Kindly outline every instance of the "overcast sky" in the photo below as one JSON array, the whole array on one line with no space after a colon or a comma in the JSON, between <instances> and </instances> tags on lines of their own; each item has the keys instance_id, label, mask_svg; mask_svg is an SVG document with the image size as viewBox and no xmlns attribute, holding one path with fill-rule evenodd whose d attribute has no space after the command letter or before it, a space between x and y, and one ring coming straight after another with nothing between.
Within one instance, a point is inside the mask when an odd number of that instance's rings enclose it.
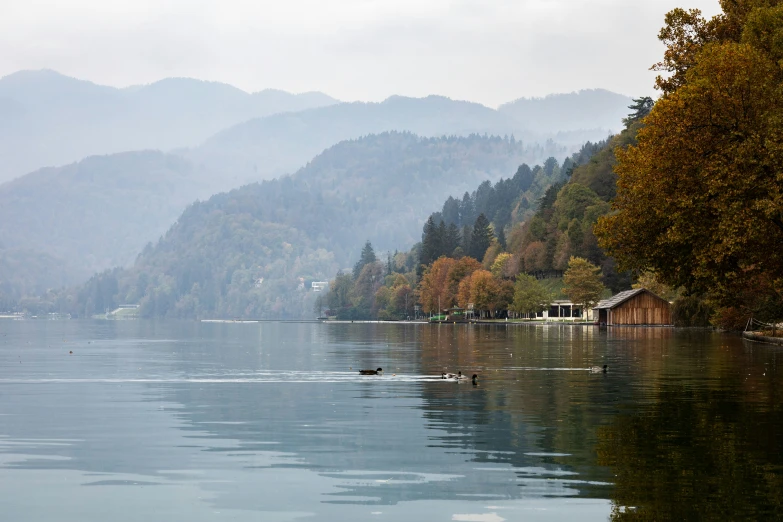
<instances>
[{"instance_id":1,"label":"overcast sky","mask_svg":"<svg viewBox=\"0 0 783 522\"><path fill-rule=\"evenodd\" d=\"M652 94L653 73L647 70L663 53L656 37L665 13L673 7L699 8L710 17L720 11L717 0L145 0L0 0L0 77L22 69L50 69L98 83L119 86L153 82L164 77L181 76L225 82L251 92L271 87L296 92L319 90L344 100L379 101L392 94L415 96L437 94L494 105L520 97L600 87L630 95Z\"/></svg>"}]
</instances>

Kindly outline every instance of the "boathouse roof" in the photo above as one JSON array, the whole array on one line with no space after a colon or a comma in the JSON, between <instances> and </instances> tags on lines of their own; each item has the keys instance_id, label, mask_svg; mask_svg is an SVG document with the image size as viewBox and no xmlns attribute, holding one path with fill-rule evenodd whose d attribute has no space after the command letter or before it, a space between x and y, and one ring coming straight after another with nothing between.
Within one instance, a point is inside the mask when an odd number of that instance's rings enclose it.
<instances>
[{"instance_id":1,"label":"boathouse roof","mask_svg":"<svg viewBox=\"0 0 783 522\"><path fill-rule=\"evenodd\" d=\"M636 289L620 292L610 298L602 300L593 308L596 309L611 309L615 308L633 297L642 293L647 292L660 299L662 299L643 287Z\"/></svg>"}]
</instances>

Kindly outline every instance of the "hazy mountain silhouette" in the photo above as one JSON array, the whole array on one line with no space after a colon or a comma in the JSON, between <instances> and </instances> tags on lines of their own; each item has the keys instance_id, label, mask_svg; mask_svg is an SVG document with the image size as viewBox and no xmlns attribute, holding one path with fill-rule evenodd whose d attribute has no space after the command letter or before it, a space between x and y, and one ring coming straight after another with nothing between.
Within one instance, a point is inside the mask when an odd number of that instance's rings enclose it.
<instances>
[{"instance_id":1,"label":"hazy mountain silhouette","mask_svg":"<svg viewBox=\"0 0 783 522\"><path fill-rule=\"evenodd\" d=\"M70 78L51 71L25 71L0 79L0 179L33 164L65 163L92 153L149 148L177 149L174 153L148 152L119 153L94 157L63 167L41 169L0 186L0 241L9 249L40 252L69 262L81 278L96 270L130 263L145 244L158 238L190 202L248 183L294 172L337 142L390 131L410 131L422 136L512 135L524 144L526 162L541 162L552 154L561 159L584 141L604 138L609 131L595 127L615 121L615 116L603 118L601 111L625 115L628 99L603 90L515 102L495 110L482 105L435 96L417 99L395 96L379 103L339 103L320 93L293 95L278 90L249 94L228 85L187 79L166 79L151 85L117 89ZM555 119L559 120L560 133L542 132ZM283 109L300 111L278 113L257 118L252 116ZM431 211L430 206L411 208L412 215ZM404 163L406 148L395 152ZM200 147L184 147L202 141Z\"/></svg>"},{"instance_id":2,"label":"hazy mountain silhouette","mask_svg":"<svg viewBox=\"0 0 783 522\"><path fill-rule=\"evenodd\" d=\"M472 134L514 135L519 141L544 143L550 139L575 151L586 141L599 141L606 138L612 130L619 130L632 98L601 90L549 96L541 99L518 100L495 110L476 103L452 100L441 96L418 98L394 96L380 103L345 103L293 113L278 114L241 123L217 134L198 147L184 153L198 164L231 173L235 185L260 179L267 179L293 171L305 164L306 160L339 141L392 130L412 132L422 136L464 135Z\"/></svg>"},{"instance_id":3,"label":"hazy mountain silhouette","mask_svg":"<svg viewBox=\"0 0 783 522\"><path fill-rule=\"evenodd\" d=\"M293 111L337 103L337 101L321 93L290 94L282 91L268 90L250 94L229 85L183 78L167 79L148 85L118 89L68 77L53 71L22 71L0 79L0 177L1 182L42 167L66 164L93 155L144 149L166 150L197 145L219 131L243 121L280 112Z\"/></svg>"},{"instance_id":4,"label":"hazy mountain silhouette","mask_svg":"<svg viewBox=\"0 0 783 522\"><path fill-rule=\"evenodd\" d=\"M204 183L205 176L199 175L185 159L156 151L143 151L91 157L64 167L42 169L0 186L0 243L8 249L41 252L68 262L65 280L69 282L84 279L97 270L131 263L147 242L158 238L176 219L186 206L199 197L208 197L211 193Z\"/></svg>"},{"instance_id":5,"label":"hazy mountain silhouette","mask_svg":"<svg viewBox=\"0 0 783 522\"><path fill-rule=\"evenodd\" d=\"M541 98L522 98L499 106L498 112L507 115L520 123L524 129L532 130L542 133L558 133L581 130L601 129L605 131L604 138L609 131L616 133L622 130L621 120L629 113L628 108L633 98L601 89L591 89L565 94L554 94Z\"/></svg>"},{"instance_id":6,"label":"hazy mountain silhouette","mask_svg":"<svg viewBox=\"0 0 783 522\"><path fill-rule=\"evenodd\" d=\"M425 98L412 98L393 96L380 103L346 103L292 113L279 114L251 120L222 131L206 141L203 145L185 153L194 162L212 169L232 173L235 186L246 182L270 178L295 171L317 154L343 140L356 139L366 135L390 131L404 131L423 136L486 134L505 135L513 132L514 124L510 118L480 104L453 100L439 96L429 96Z\"/></svg>"}]
</instances>

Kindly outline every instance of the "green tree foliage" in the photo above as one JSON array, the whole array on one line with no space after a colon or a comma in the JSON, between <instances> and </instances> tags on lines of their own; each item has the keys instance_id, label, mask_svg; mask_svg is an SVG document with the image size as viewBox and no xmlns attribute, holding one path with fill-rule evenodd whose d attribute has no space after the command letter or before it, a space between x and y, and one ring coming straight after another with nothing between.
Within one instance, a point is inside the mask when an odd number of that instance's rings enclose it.
<instances>
[{"instance_id":1,"label":"green tree foliage","mask_svg":"<svg viewBox=\"0 0 783 522\"><path fill-rule=\"evenodd\" d=\"M714 311L709 305L703 297L695 296L680 296L673 302L672 309L672 319L675 326L680 327L705 327L710 326L710 322Z\"/></svg>"},{"instance_id":2,"label":"green tree foliage","mask_svg":"<svg viewBox=\"0 0 783 522\"><path fill-rule=\"evenodd\" d=\"M415 298L415 294L407 279L402 274L396 274L391 281L389 281L376 292L375 300L377 313L377 318L381 320L393 320L406 319L413 316Z\"/></svg>"},{"instance_id":3,"label":"green tree foliage","mask_svg":"<svg viewBox=\"0 0 783 522\"><path fill-rule=\"evenodd\" d=\"M612 172L615 163L614 148L624 148L635 141L634 136L641 124L636 122L629 129L601 144L587 144L579 154L572 156L575 166L569 181L554 184L545 191L538 202L538 209L526 222L515 224L510 231L509 251L514 255L514 264L523 272L549 276L562 274L571 256L582 257L601 267L604 284L616 292L629 289L631 284L631 272L618 273L613 259L607 256L597 243L593 228L598 219L610 211L609 200L615 192L616 175Z\"/></svg>"},{"instance_id":4,"label":"green tree foliage","mask_svg":"<svg viewBox=\"0 0 783 522\"><path fill-rule=\"evenodd\" d=\"M636 282L631 286L635 289L640 288L645 288L658 296L669 301L673 301L679 297L679 293L677 289L674 289L658 280L654 272L646 271L639 275Z\"/></svg>"},{"instance_id":5,"label":"green tree foliage","mask_svg":"<svg viewBox=\"0 0 783 522\"><path fill-rule=\"evenodd\" d=\"M89 317L94 314L102 314L115 309L120 304L117 299L118 287L118 279L117 277L119 270L108 270L94 276L83 286L78 296L78 302L83 304L83 308L77 309L77 314Z\"/></svg>"},{"instance_id":6,"label":"green tree foliage","mask_svg":"<svg viewBox=\"0 0 783 522\"><path fill-rule=\"evenodd\" d=\"M370 241L367 240L362 250L360 260L356 263L354 267L353 272L354 279L358 279L358 278L361 273L363 268L367 265L371 264L376 263L377 259L373 248Z\"/></svg>"},{"instance_id":7,"label":"green tree foliage","mask_svg":"<svg viewBox=\"0 0 783 522\"><path fill-rule=\"evenodd\" d=\"M547 310L552 302L552 296L538 281L535 277L524 274L519 274L514 285L514 294L512 310L520 314L535 314Z\"/></svg>"},{"instance_id":8,"label":"green tree foliage","mask_svg":"<svg viewBox=\"0 0 783 522\"><path fill-rule=\"evenodd\" d=\"M510 274L510 265L512 261L512 255L506 252L500 252L494 259L490 267L490 272L497 278L511 278L514 274Z\"/></svg>"},{"instance_id":9,"label":"green tree foliage","mask_svg":"<svg viewBox=\"0 0 783 522\"><path fill-rule=\"evenodd\" d=\"M354 282L351 297L353 307L359 310L371 310L375 308L374 296L384 281L383 272L383 264L376 262L372 262L363 266L362 270Z\"/></svg>"},{"instance_id":10,"label":"green tree foliage","mask_svg":"<svg viewBox=\"0 0 783 522\"><path fill-rule=\"evenodd\" d=\"M524 161L538 157L543 151L491 136L422 138L406 133L387 133L344 142L328 149L295 174L237 189L191 205L158 243L145 249L131 268L117 273L118 289L114 301L138 303L144 316L281 318L311 316L315 295L306 288L309 281L326 279L341 267L350 266L359 259L357 238L372 238L373 246L386 250L414 242L433 198L446 199L450 192L468 190L479 175L498 178ZM416 256L407 255L405 272L416 266ZM87 309L80 302L73 309Z\"/></svg>"},{"instance_id":11,"label":"green tree foliage","mask_svg":"<svg viewBox=\"0 0 783 522\"><path fill-rule=\"evenodd\" d=\"M649 114L654 104L653 99L648 96L633 99L633 104L627 107L633 111L626 117L622 120L625 127L627 129L635 123L639 122Z\"/></svg>"},{"instance_id":12,"label":"green tree foliage","mask_svg":"<svg viewBox=\"0 0 783 522\"><path fill-rule=\"evenodd\" d=\"M481 183L473 193L466 192L461 201L451 197L446 200L441 211L432 215L435 223L443 220L447 226L453 224L463 229L463 242L469 243L472 226L479 214L484 214L498 231L522 219L529 213L530 201L535 201L552 184L564 179L565 172L551 156L542 166L530 167L526 164L520 165L513 177L500 180L494 184L487 180ZM443 255L449 255L453 252L443 252ZM573 165L573 160L569 158L569 162ZM463 244L463 251L467 245Z\"/></svg>"},{"instance_id":13,"label":"green tree foliage","mask_svg":"<svg viewBox=\"0 0 783 522\"><path fill-rule=\"evenodd\" d=\"M430 216L424 226L422 237L419 260L420 265L427 266L440 256L440 242L437 236L438 230L433 216Z\"/></svg>"},{"instance_id":14,"label":"green tree foliage","mask_svg":"<svg viewBox=\"0 0 783 522\"><path fill-rule=\"evenodd\" d=\"M482 213L477 217L473 227L470 244L470 256L482 261L485 253L491 244L494 237L489 221L483 213Z\"/></svg>"},{"instance_id":15,"label":"green tree foliage","mask_svg":"<svg viewBox=\"0 0 783 522\"><path fill-rule=\"evenodd\" d=\"M329 285L328 304L331 313L335 314L342 310L352 306L351 297L352 293L353 281L350 275L338 272L335 278Z\"/></svg>"},{"instance_id":16,"label":"green tree foliage","mask_svg":"<svg viewBox=\"0 0 783 522\"><path fill-rule=\"evenodd\" d=\"M117 266L130 264L149 241L155 241L177 217L188 204L211 193L209 181L200 175L188 161L174 155L153 151L143 151L91 157L64 167L42 169L0 186L0 240L7 248L19 251L36 251L57 258L69 285L85 281L91 274ZM42 282L52 278L45 270L37 273Z\"/></svg>"},{"instance_id":17,"label":"green tree foliage","mask_svg":"<svg viewBox=\"0 0 783 522\"><path fill-rule=\"evenodd\" d=\"M580 305L585 312L593 308L598 302L605 288L601 281L600 268L581 258L571 257L568 264L568 269L565 273L563 279L564 284L563 291L573 303Z\"/></svg>"},{"instance_id":18,"label":"green tree foliage","mask_svg":"<svg viewBox=\"0 0 783 522\"><path fill-rule=\"evenodd\" d=\"M72 271L63 266L63 262L56 258L36 251L25 249L8 249L0 247L0 312L16 310L20 312L24 309L17 309L20 300L26 297L40 296L46 294L51 290L61 290L69 281L69 275ZM46 311L59 311L49 297L44 300L52 309Z\"/></svg>"},{"instance_id":19,"label":"green tree foliage","mask_svg":"<svg viewBox=\"0 0 783 522\"><path fill-rule=\"evenodd\" d=\"M783 44L783 6L779 2L739 0L721 2L725 13L705 21L697 11L676 10L669 14L660 38L668 46L660 68L674 75L657 81L664 94L646 118L638 136L638 144L617 152L618 193L614 203L615 212L601 220L597 229L601 245L627 268L638 270L652 269L669 286L682 286L692 293L707 293L719 306L743 308L742 290L765 279L772 283L756 288L769 292L770 303L783 303L783 171L779 168L783 159Z\"/></svg>"}]
</instances>

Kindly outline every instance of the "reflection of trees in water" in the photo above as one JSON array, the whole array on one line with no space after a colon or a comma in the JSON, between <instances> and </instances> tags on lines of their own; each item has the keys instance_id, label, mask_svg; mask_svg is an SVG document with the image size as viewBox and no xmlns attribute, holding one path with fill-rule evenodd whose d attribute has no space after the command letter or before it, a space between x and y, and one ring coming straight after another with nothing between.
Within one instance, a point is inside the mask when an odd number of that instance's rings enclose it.
<instances>
[{"instance_id":1,"label":"reflection of trees in water","mask_svg":"<svg viewBox=\"0 0 783 522\"><path fill-rule=\"evenodd\" d=\"M783 512L783 438L779 436L783 428L783 389L774 351L747 349L739 353L727 347L722 351L714 351L709 359L696 357L705 368L687 367L681 369L683 378L677 384L659 383L654 401L631 413L620 414L598 431L598 463L610 467L615 477L613 520L780 520Z\"/></svg>"},{"instance_id":2,"label":"reflection of trees in water","mask_svg":"<svg viewBox=\"0 0 783 522\"><path fill-rule=\"evenodd\" d=\"M569 470L579 474L578 480L608 481L608 475L594 466L595 427L601 423L604 408L593 405L610 405L617 401L624 384L621 379L608 380L602 375L590 375L585 371L539 370L543 366L553 363L555 367L588 368L605 349L605 334L594 328L497 326L487 325L442 325L423 329L422 334L422 367L435 373L444 369L470 374L476 371L480 376L480 386L468 392L427 385L423 390L425 416L432 425L446 430L451 435L442 438L442 443L454 448L475 451L471 459L478 463L505 463L519 470L534 467ZM581 495L606 497L605 487L579 485ZM542 452L566 454L562 456L539 457L525 454Z\"/></svg>"},{"instance_id":3,"label":"reflection of trees in water","mask_svg":"<svg viewBox=\"0 0 783 522\"><path fill-rule=\"evenodd\" d=\"M411 373L438 375L445 363L450 370L462 369L466 374L481 367L482 384L476 388L469 384L434 382L389 386L373 381L332 385L313 383L270 385L171 386L172 399L182 404L183 430L198 432L202 442L204 437L235 440L243 450L272 450L292 454L291 462L273 467L300 467L340 479L342 471L365 470L382 474L368 476L369 485L358 483L341 486L342 492L334 494L334 501L384 503L421 499L452 499L462 495L511 498L546 495L574 495L606 497L606 486L572 485L559 479L608 480L592 465L596 412L584 412L584 405L597 400L588 395L601 392L607 381L584 372L567 376L577 385L587 384L577 402L563 380L569 372L527 372L523 375L500 371L507 365L519 366L536 364L539 356L531 352L543 343L551 358L566 355L585 368L595 341L591 332L536 330L528 333L504 327L349 325L327 325L322 338L298 339L280 347L295 367L308 367L321 358L310 359L309 343L328 342L328 353L345 361L352 357L371 368L380 357L406 366ZM245 367L256 358L239 345L223 347L220 358L229 367ZM390 479L381 472L408 473L415 484L390 484L379 490L373 479ZM445 481L421 482L417 475L435 473L455 477ZM568 457L524 455L543 451L569 453ZM554 472L563 468L580 474L564 477ZM496 465L511 466L506 473L498 473ZM509 471L525 482L509 481ZM216 447L213 451L236 451L234 446L225 450ZM214 434L205 436L205 426Z\"/></svg>"},{"instance_id":4,"label":"reflection of trees in water","mask_svg":"<svg viewBox=\"0 0 783 522\"><path fill-rule=\"evenodd\" d=\"M440 325L331 325L284 348L293 366L308 368L322 364L320 358L311 358L313 344L328 343L328 356L373 367L379 358L407 367L407 373L437 375L444 369L481 374L480 387L430 381L392 388L372 382L327 386L320 384L249 386L171 387L193 431L204 430L203 422L247 422L243 424L208 424L215 437L237 440L244 449L275 450L294 454L291 465L339 478L342 470L396 471L417 482L419 475L433 472L460 477L449 481L388 484L381 491L371 482L391 477L370 475L368 484L348 484L332 497L334 501L392 503L417 499L447 499L469 494L518 498L532 493L503 474L479 469L507 465L522 479L535 479L537 488L558 469L578 473L567 478L617 483L615 506L640 506L639 511L614 516L655 520L752 518L754 503L762 520L783 498L780 474L783 446L772 435L781 429L782 389L773 351L743 347L741 341L707 332L651 328L645 329ZM558 483L558 489L537 494L608 497L607 486ZM536 371L543 365L583 369L598 363L605 354L610 360L609 375L591 375L585 371ZM223 349L221 357L228 367L247 366L245 347ZM526 454L542 452L568 454L544 457ZM673 388L670 382L687 383L689 387ZM626 366L615 372L612 359ZM281 442L272 448L262 445L267 441Z\"/></svg>"}]
</instances>

